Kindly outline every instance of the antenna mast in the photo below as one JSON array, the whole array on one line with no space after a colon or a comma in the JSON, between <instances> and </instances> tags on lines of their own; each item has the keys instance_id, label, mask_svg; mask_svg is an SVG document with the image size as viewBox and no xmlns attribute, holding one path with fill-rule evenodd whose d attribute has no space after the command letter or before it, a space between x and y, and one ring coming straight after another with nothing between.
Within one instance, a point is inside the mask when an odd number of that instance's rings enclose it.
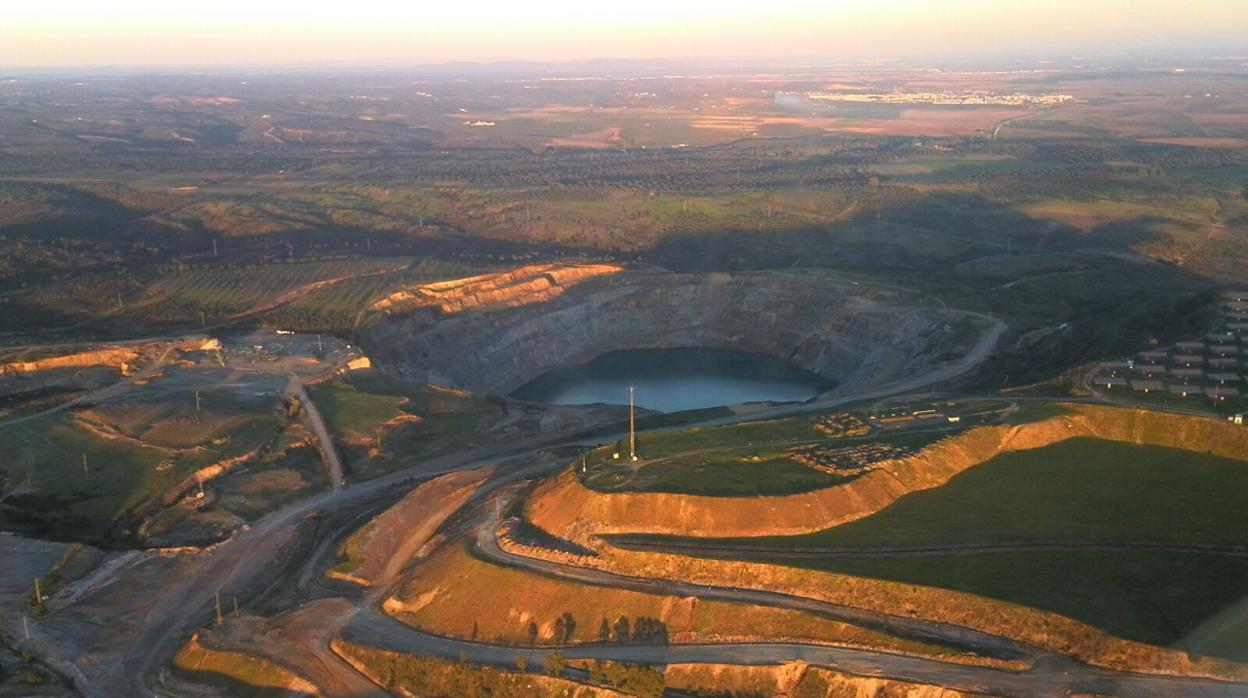
<instances>
[{"instance_id":1,"label":"antenna mast","mask_svg":"<svg viewBox=\"0 0 1248 698\"><path fill-rule=\"evenodd\" d=\"M634 394L635 390L634 386L629 385L629 429L630 433L629 438L629 454L630 462L635 462L637 459L635 444L635 430L634 407Z\"/></svg>"}]
</instances>

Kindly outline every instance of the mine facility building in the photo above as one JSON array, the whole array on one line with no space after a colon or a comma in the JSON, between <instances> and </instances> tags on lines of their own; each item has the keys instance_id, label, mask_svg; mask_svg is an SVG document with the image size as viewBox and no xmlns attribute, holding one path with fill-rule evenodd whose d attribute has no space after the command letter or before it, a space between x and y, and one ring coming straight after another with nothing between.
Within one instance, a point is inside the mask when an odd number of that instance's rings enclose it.
<instances>
[{"instance_id":1,"label":"mine facility building","mask_svg":"<svg viewBox=\"0 0 1248 698\"><path fill-rule=\"evenodd\" d=\"M1161 392L1165 390L1165 386L1163 382L1159 380L1155 380L1137 379L1130 382L1131 387L1134 391L1147 393L1154 392Z\"/></svg>"},{"instance_id":2,"label":"mine facility building","mask_svg":"<svg viewBox=\"0 0 1248 698\"><path fill-rule=\"evenodd\" d=\"M1106 389L1123 386L1139 394L1153 394L1173 398L1206 397L1214 403L1237 409L1248 392L1248 292L1237 293L1236 298L1227 297L1223 312L1246 316L1246 321L1227 321L1221 330L1205 335L1203 339L1178 342L1168 347L1152 348L1137 353L1134 358L1101 362L1092 376L1090 385Z\"/></svg>"},{"instance_id":3,"label":"mine facility building","mask_svg":"<svg viewBox=\"0 0 1248 698\"><path fill-rule=\"evenodd\" d=\"M1111 361L1101 363L1100 368L1103 371L1107 372L1111 375L1116 375L1119 373L1125 373L1132 367L1132 363L1124 361Z\"/></svg>"}]
</instances>

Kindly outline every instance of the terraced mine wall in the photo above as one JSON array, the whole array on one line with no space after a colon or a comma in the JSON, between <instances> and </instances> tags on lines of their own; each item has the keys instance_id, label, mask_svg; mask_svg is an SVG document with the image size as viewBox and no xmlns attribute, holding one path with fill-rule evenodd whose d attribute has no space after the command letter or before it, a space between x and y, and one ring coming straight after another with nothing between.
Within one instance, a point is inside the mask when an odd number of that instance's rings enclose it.
<instances>
[{"instance_id":1,"label":"terraced mine wall","mask_svg":"<svg viewBox=\"0 0 1248 698\"><path fill-rule=\"evenodd\" d=\"M361 343L378 366L422 381L465 388L480 393L506 394L554 368L581 364L609 351L654 348L700 347L766 354L785 359L848 388L882 384L922 374L969 351L987 325L982 318L953 310L916 307L899 291L857 284L816 272L767 272L732 274L683 275L650 268L624 270L600 265L591 267L526 267L501 274L405 291L375 309L361 336Z\"/></svg>"},{"instance_id":2,"label":"terraced mine wall","mask_svg":"<svg viewBox=\"0 0 1248 698\"><path fill-rule=\"evenodd\" d=\"M726 498L664 493L600 493L583 486L571 471L543 484L528 502L527 516L532 523L556 536L594 548L597 534L638 533L709 537L736 537L790 535L814 532L871 515L908 493L940 486L958 473L1003 453L1040 448L1072 438L1087 437L1200 451L1248 462L1248 428L1208 418L1078 404L1063 405L1069 413L1026 424L978 427L935 443L914 454L878 463L875 469L845 484L791 496Z\"/></svg>"}]
</instances>

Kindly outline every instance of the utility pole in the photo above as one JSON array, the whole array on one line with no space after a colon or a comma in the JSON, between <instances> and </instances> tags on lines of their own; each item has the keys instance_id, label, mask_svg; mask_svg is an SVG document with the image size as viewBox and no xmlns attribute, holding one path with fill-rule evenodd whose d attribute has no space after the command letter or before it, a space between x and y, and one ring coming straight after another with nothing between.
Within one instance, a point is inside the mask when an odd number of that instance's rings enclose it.
<instances>
[{"instance_id":1,"label":"utility pole","mask_svg":"<svg viewBox=\"0 0 1248 698\"><path fill-rule=\"evenodd\" d=\"M82 463L84 474L84 476L89 476L88 465L87 460L87 456L84 451L82 454Z\"/></svg>"},{"instance_id":2,"label":"utility pole","mask_svg":"<svg viewBox=\"0 0 1248 698\"><path fill-rule=\"evenodd\" d=\"M212 240L213 251L213 255L214 257L218 256L217 242L215 238L215 236Z\"/></svg>"},{"instance_id":3,"label":"utility pole","mask_svg":"<svg viewBox=\"0 0 1248 698\"><path fill-rule=\"evenodd\" d=\"M318 352L319 354L322 350L322 338L321 334L317 335Z\"/></svg>"},{"instance_id":4,"label":"utility pole","mask_svg":"<svg viewBox=\"0 0 1248 698\"><path fill-rule=\"evenodd\" d=\"M29 641L30 637L27 618L23 612L22 618L24 634L25 641Z\"/></svg>"},{"instance_id":5,"label":"utility pole","mask_svg":"<svg viewBox=\"0 0 1248 698\"><path fill-rule=\"evenodd\" d=\"M122 301L122 297L120 289L117 293L117 306L119 310L123 307Z\"/></svg>"},{"instance_id":6,"label":"utility pole","mask_svg":"<svg viewBox=\"0 0 1248 698\"><path fill-rule=\"evenodd\" d=\"M201 322L201 329L206 328L206 320L204 311L200 310Z\"/></svg>"},{"instance_id":7,"label":"utility pole","mask_svg":"<svg viewBox=\"0 0 1248 698\"><path fill-rule=\"evenodd\" d=\"M38 578L35 578L34 583L35 594L36 600L36 608L42 611L43 607L43 596L41 592L41 588L40 583Z\"/></svg>"},{"instance_id":8,"label":"utility pole","mask_svg":"<svg viewBox=\"0 0 1248 698\"><path fill-rule=\"evenodd\" d=\"M196 413L200 412L200 394L198 390L195 393L195 397Z\"/></svg>"},{"instance_id":9,"label":"utility pole","mask_svg":"<svg viewBox=\"0 0 1248 698\"><path fill-rule=\"evenodd\" d=\"M234 614L237 617L239 614L239 607L236 594L233 596Z\"/></svg>"},{"instance_id":10,"label":"utility pole","mask_svg":"<svg viewBox=\"0 0 1248 698\"><path fill-rule=\"evenodd\" d=\"M215 593L216 615L216 620L217 624L223 623L223 620L221 608L219 591Z\"/></svg>"},{"instance_id":11,"label":"utility pole","mask_svg":"<svg viewBox=\"0 0 1248 698\"><path fill-rule=\"evenodd\" d=\"M629 454L630 462L636 462L637 458L635 446L635 430L634 407L634 396L635 388L631 384L629 387L629 427L630 431L629 440Z\"/></svg>"}]
</instances>

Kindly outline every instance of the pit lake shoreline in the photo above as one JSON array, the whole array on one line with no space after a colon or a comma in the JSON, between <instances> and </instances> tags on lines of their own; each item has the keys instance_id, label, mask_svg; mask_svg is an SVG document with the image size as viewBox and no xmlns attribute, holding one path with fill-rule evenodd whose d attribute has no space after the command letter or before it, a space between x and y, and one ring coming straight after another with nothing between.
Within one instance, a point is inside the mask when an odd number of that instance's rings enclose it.
<instances>
[{"instance_id":1,"label":"pit lake shoreline","mask_svg":"<svg viewBox=\"0 0 1248 698\"><path fill-rule=\"evenodd\" d=\"M629 385L635 386L637 407L667 413L755 402L804 402L836 386L835 382L803 369L790 362L769 355L737 352L699 347L626 350L606 353L582 365L555 369L518 388L510 397L531 402L566 405L611 404L627 405Z\"/></svg>"}]
</instances>

